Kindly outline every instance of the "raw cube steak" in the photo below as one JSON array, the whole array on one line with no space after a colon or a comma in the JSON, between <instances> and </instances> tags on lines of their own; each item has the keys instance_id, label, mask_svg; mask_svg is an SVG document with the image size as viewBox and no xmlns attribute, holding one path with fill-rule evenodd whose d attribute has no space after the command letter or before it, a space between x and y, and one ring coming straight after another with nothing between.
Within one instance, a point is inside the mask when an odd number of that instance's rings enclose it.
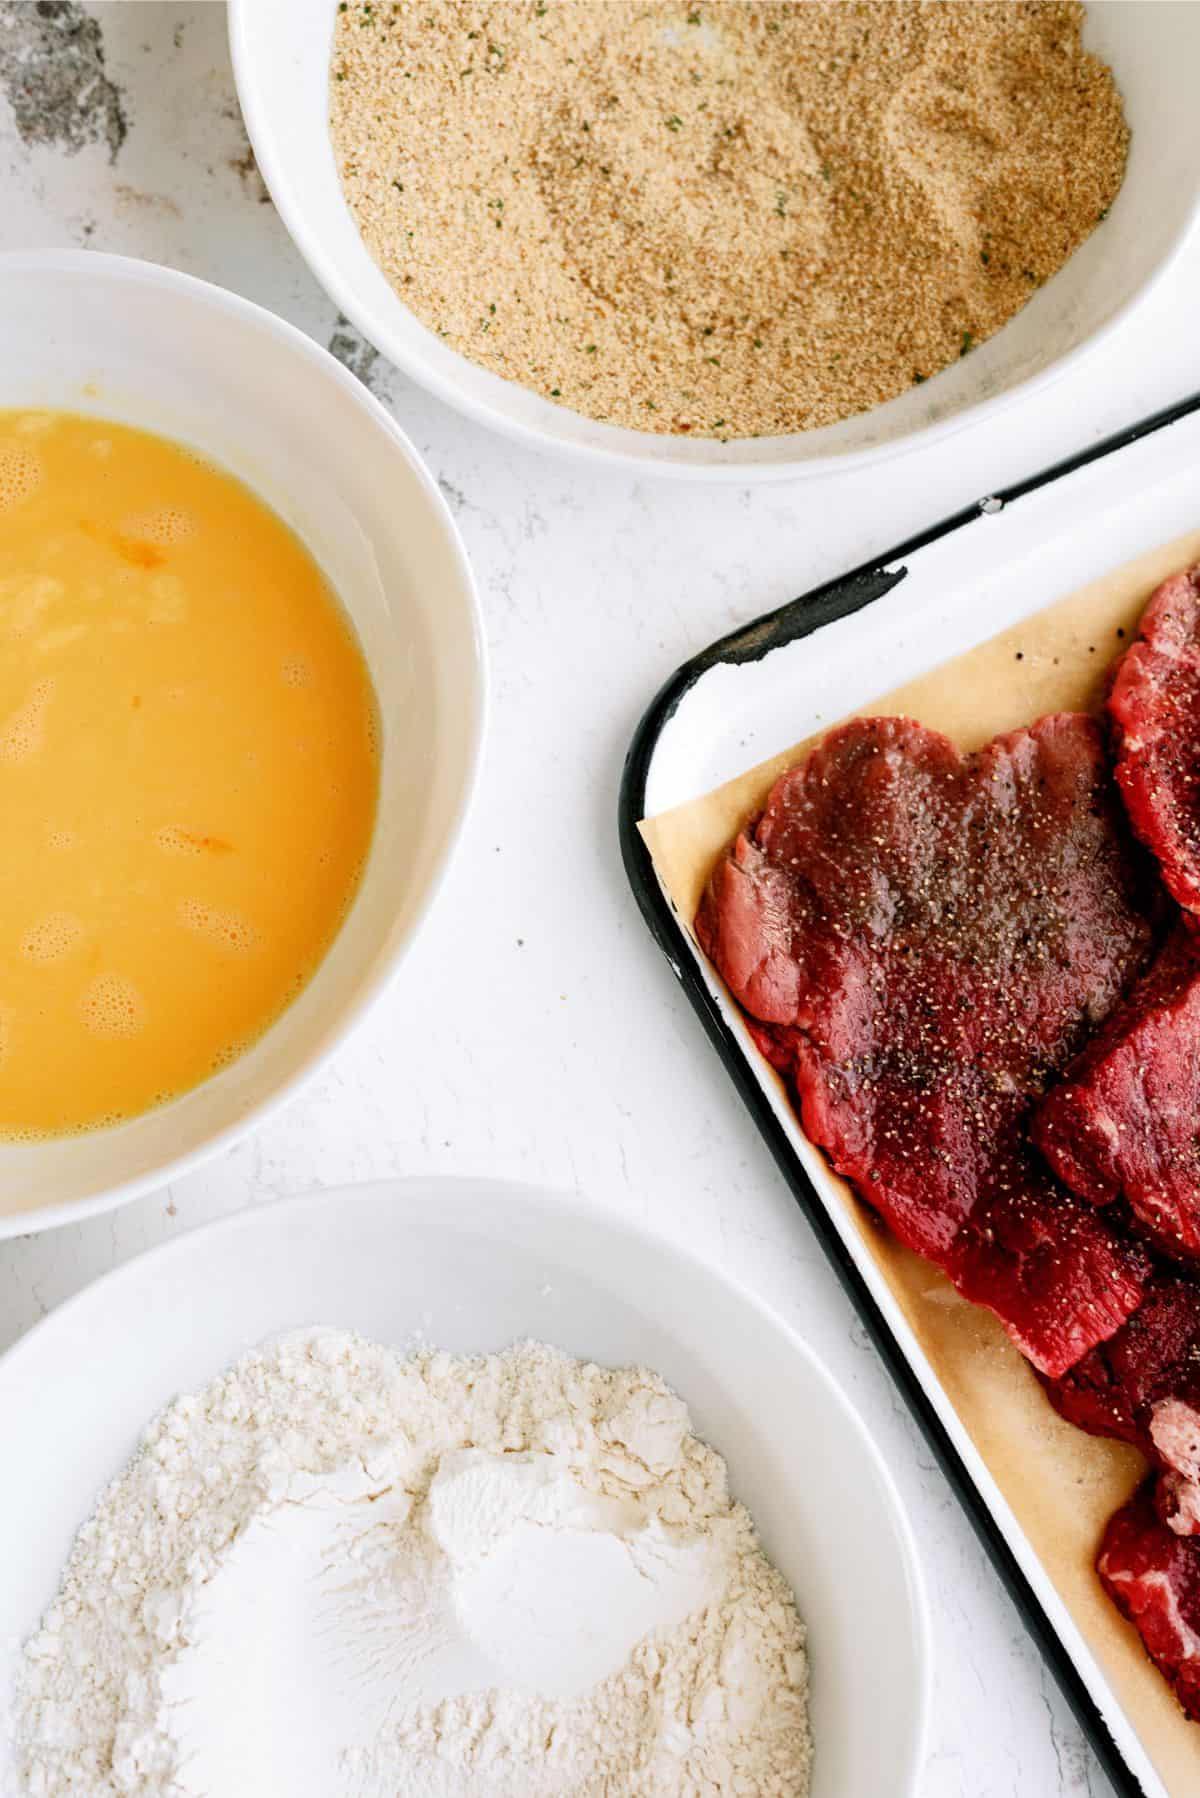
<instances>
[{"instance_id":1,"label":"raw cube steak","mask_svg":"<svg viewBox=\"0 0 1200 1798\"><path fill-rule=\"evenodd\" d=\"M1170 1456L1172 1435L1170 1425L1200 1372L1200 1288L1185 1279L1162 1279L1151 1284L1139 1309L1105 1342L1096 1346L1062 1377L1045 1382L1051 1403L1068 1421L1090 1433L1126 1441L1163 1465L1178 1466ZM1172 1403L1155 1431L1158 1406ZM1162 1437L1165 1454L1157 1445L1156 1434ZM1192 1474L1190 1465L1177 1469Z\"/></svg>"},{"instance_id":2,"label":"raw cube steak","mask_svg":"<svg viewBox=\"0 0 1200 1798\"><path fill-rule=\"evenodd\" d=\"M908 719L856 720L831 733L803 764L776 783L761 817L715 868L696 921L698 939L751 1019L761 1046L796 1089L805 1130L908 1245L944 1269L963 1295L995 1310L1022 1351L1044 1372L1057 1375L1116 1330L1140 1301L1149 1266L1146 1254L1058 1184L1027 1141L1030 1108L1111 1011L1149 956L1153 938L1142 864L1128 837L1096 724L1083 715L1061 713L964 756L948 739Z\"/></svg>"},{"instance_id":3,"label":"raw cube steak","mask_svg":"<svg viewBox=\"0 0 1200 1798\"><path fill-rule=\"evenodd\" d=\"M1163 1525L1156 1512L1149 1484L1113 1516L1106 1529L1096 1566L1103 1586L1119 1609L1137 1628L1145 1648L1173 1689L1188 1716L1200 1721L1200 1542L1179 1536Z\"/></svg>"},{"instance_id":4,"label":"raw cube steak","mask_svg":"<svg viewBox=\"0 0 1200 1798\"><path fill-rule=\"evenodd\" d=\"M1200 1254L1200 939L1181 926L1177 928L1151 968L1040 1107L1032 1127L1033 1137L1063 1181L1082 1196L1102 1206L1123 1193L1133 1210L1164 1251L1179 1258Z\"/></svg>"},{"instance_id":5,"label":"raw cube steak","mask_svg":"<svg viewBox=\"0 0 1200 1798\"><path fill-rule=\"evenodd\" d=\"M1118 744L1117 775L1134 828L1159 861L1165 884L1188 913L1200 910L1200 567L1168 578L1154 593L1141 619L1137 639L1121 661L1108 702Z\"/></svg>"}]
</instances>

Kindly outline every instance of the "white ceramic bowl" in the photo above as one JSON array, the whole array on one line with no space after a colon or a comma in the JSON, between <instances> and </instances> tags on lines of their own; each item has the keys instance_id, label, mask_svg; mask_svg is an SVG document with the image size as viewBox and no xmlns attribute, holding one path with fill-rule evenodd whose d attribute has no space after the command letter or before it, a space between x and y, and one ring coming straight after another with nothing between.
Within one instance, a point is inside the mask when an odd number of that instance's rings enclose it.
<instances>
[{"instance_id":1,"label":"white ceramic bowl","mask_svg":"<svg viewBox=\"0 0 1200 1798\"><path fill-rule=\"evenodd\" d=\"M404 372L471 417L541 446L579 451L661 474L744 480L853 469L933 441L1045 384L1098 346L1168 268L1200 209L1200 110L1194 104L1194 71L1200 64L1200 7L1125 0L1090 0L1084 41L1113 66L1133 135L1127 176L1109 218L1010 324L985 345L926 383L865 414L809 433L728 443L653 435L591 421L474 364L444 343L405 307L367 252L342 196L327 126L329 63L336 0L229 0L231 46L240 99L256 157L281 216L317 278L357 327Z\"/></svg>"},{"instance_id":2,"label":"white ceramic bowl","mask_svg":"<svg viewBox=\"0 0 1200 1798\"><path fill-rule=\"evenodd\" d=\"M0 255L0 406L57 406L117 419L190 443L244 479L297 531L328 575L356 627L378 695L383 731L381 792L374 842L356 903L325 961L304 993L247 1055L190 1093L119 1128L30 1145L0 1144L0 1237L78 1219L173 1177L246 1131L318 1069L394 970L441 882L473 786L485 710L481 620L468 566L447 506L413 450L389 416L333 358L280 319L226 292L154 265L78 251Z\"/></svg>"},{"instance_id":3,"label":"white ceramic bowl","mask_svg":"<svg viewBox=\"0 0 1200 1798\"><path fill-rule=\"evenodd\" d=\"M152 1414L175 1394L204 1383L247 1348L272 1332L313 1322L349 1328L406 1347L415 1334L455 1352L491 1351L530 1336L607 1364L643 1363L659 1370L690 1404L695 1428L729 1460L733 1490L749 1505L769 1553L792 1584L809 1629L816 1759L812 1798L906 1798L917 1792L928 1691L928 1624L911 1536L888 1472L846 1399L803 1342L753 1299L680 1250L571 1199L483 1180L385 1183L259 1207L190 1233L123 1266L50 1315L0 1360L0 1432L6 1465L23 1473L0 1483L0 1542L13 1546L0 1587L0 1643L26 1637L51 1597L70 1542L102 1484L119 1470ZM11 1676L0 1670L0 1712Z\"/></svg>"}]
</instances>

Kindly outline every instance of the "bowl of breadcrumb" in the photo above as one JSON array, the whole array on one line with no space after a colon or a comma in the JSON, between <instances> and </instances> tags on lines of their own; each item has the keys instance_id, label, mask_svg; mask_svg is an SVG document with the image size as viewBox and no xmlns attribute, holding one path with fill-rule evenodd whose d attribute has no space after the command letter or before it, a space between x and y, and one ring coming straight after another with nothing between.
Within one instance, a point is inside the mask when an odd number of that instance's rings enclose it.
<instances>
[{"instance_id":1,"label":"bowl of breadcrumb","mask_svg":"<svg viewBox=\"0 0 1200 1798\"><path fill-rule=\"evenodd\" d=\"M712 0L437 0L231 0L231 48L246 124L269 191L303 256L343 313L406 374L479 421L529 441L670 474L744 479L846 469L934 440L1044 384L1099 346L1172 263L1200 209L1200 120L1189 90L1200 49L1198 9L998 0L954 7L923 0L765 0L753 7Z\"/></svg>"}]
</instances>

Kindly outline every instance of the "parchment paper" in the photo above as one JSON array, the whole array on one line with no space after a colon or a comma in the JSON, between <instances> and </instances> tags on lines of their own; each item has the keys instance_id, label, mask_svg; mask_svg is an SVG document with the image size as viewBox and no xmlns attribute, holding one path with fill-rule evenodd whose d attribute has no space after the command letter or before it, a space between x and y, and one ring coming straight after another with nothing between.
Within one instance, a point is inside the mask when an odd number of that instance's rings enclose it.
<instances>
[{"instance_id":1,"label":"parchment paper","mask_svg":"<svg viewBox=\"0 0 1200 1798\"><path fill-rule=\"evenodd\" d=\"M890 1287L944 1390L1108 1679L1165 1786L1173 1795L1200 1790L1200 1725L1188 1724L1167 1686L1101 1588L1092 1563L1106 1520L1136 1486L1146 1466L1137 1451L1086 1436L1055 1416L1034 1377L993 1316L960 1300L944 1277L900 1246L830 1170L828 1183ZM1099 709L1110 665L1130 638L1148 596L1163 577L1200 559L1200 529L1133 561L919 679L862 706L855 715L905 714L945 733L967 750L1056 709ZM758 811L777 776L801 760L817 738L809 738L700 799L641 823L659 877L689 930L713 864L739 829Z\"/></svg>"}]
</instances>

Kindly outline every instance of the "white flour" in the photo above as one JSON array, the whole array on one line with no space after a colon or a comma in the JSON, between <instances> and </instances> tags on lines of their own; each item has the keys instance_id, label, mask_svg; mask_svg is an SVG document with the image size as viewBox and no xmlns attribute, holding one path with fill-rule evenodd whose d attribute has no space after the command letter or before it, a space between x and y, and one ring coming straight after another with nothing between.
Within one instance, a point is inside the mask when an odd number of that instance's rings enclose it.
<instances>
[{"instance_id":1,"label":"white flour","mask_svg":"<svg viewBox=\"0 0 1200 1798\"><path fill-rule=\"evenodd\" d=\"M511 1798L676 1798L736 1792L746 1798L803 1798L809 1763L803 1631L786 1584L758 1550L748 1513L729 1501L724 1462L690 1434L686 1408L656 1376L640 1368L609 1372L532 1343L483 1359L401 1354L340 1332L306 1330L254 1352L198 1395L177 1400L150 1427L139 1455L106 1492L76 1541L58 1598L25 1651L17 1708L17 1759L28 1798Z\"/></svg>"}]
</instances>

